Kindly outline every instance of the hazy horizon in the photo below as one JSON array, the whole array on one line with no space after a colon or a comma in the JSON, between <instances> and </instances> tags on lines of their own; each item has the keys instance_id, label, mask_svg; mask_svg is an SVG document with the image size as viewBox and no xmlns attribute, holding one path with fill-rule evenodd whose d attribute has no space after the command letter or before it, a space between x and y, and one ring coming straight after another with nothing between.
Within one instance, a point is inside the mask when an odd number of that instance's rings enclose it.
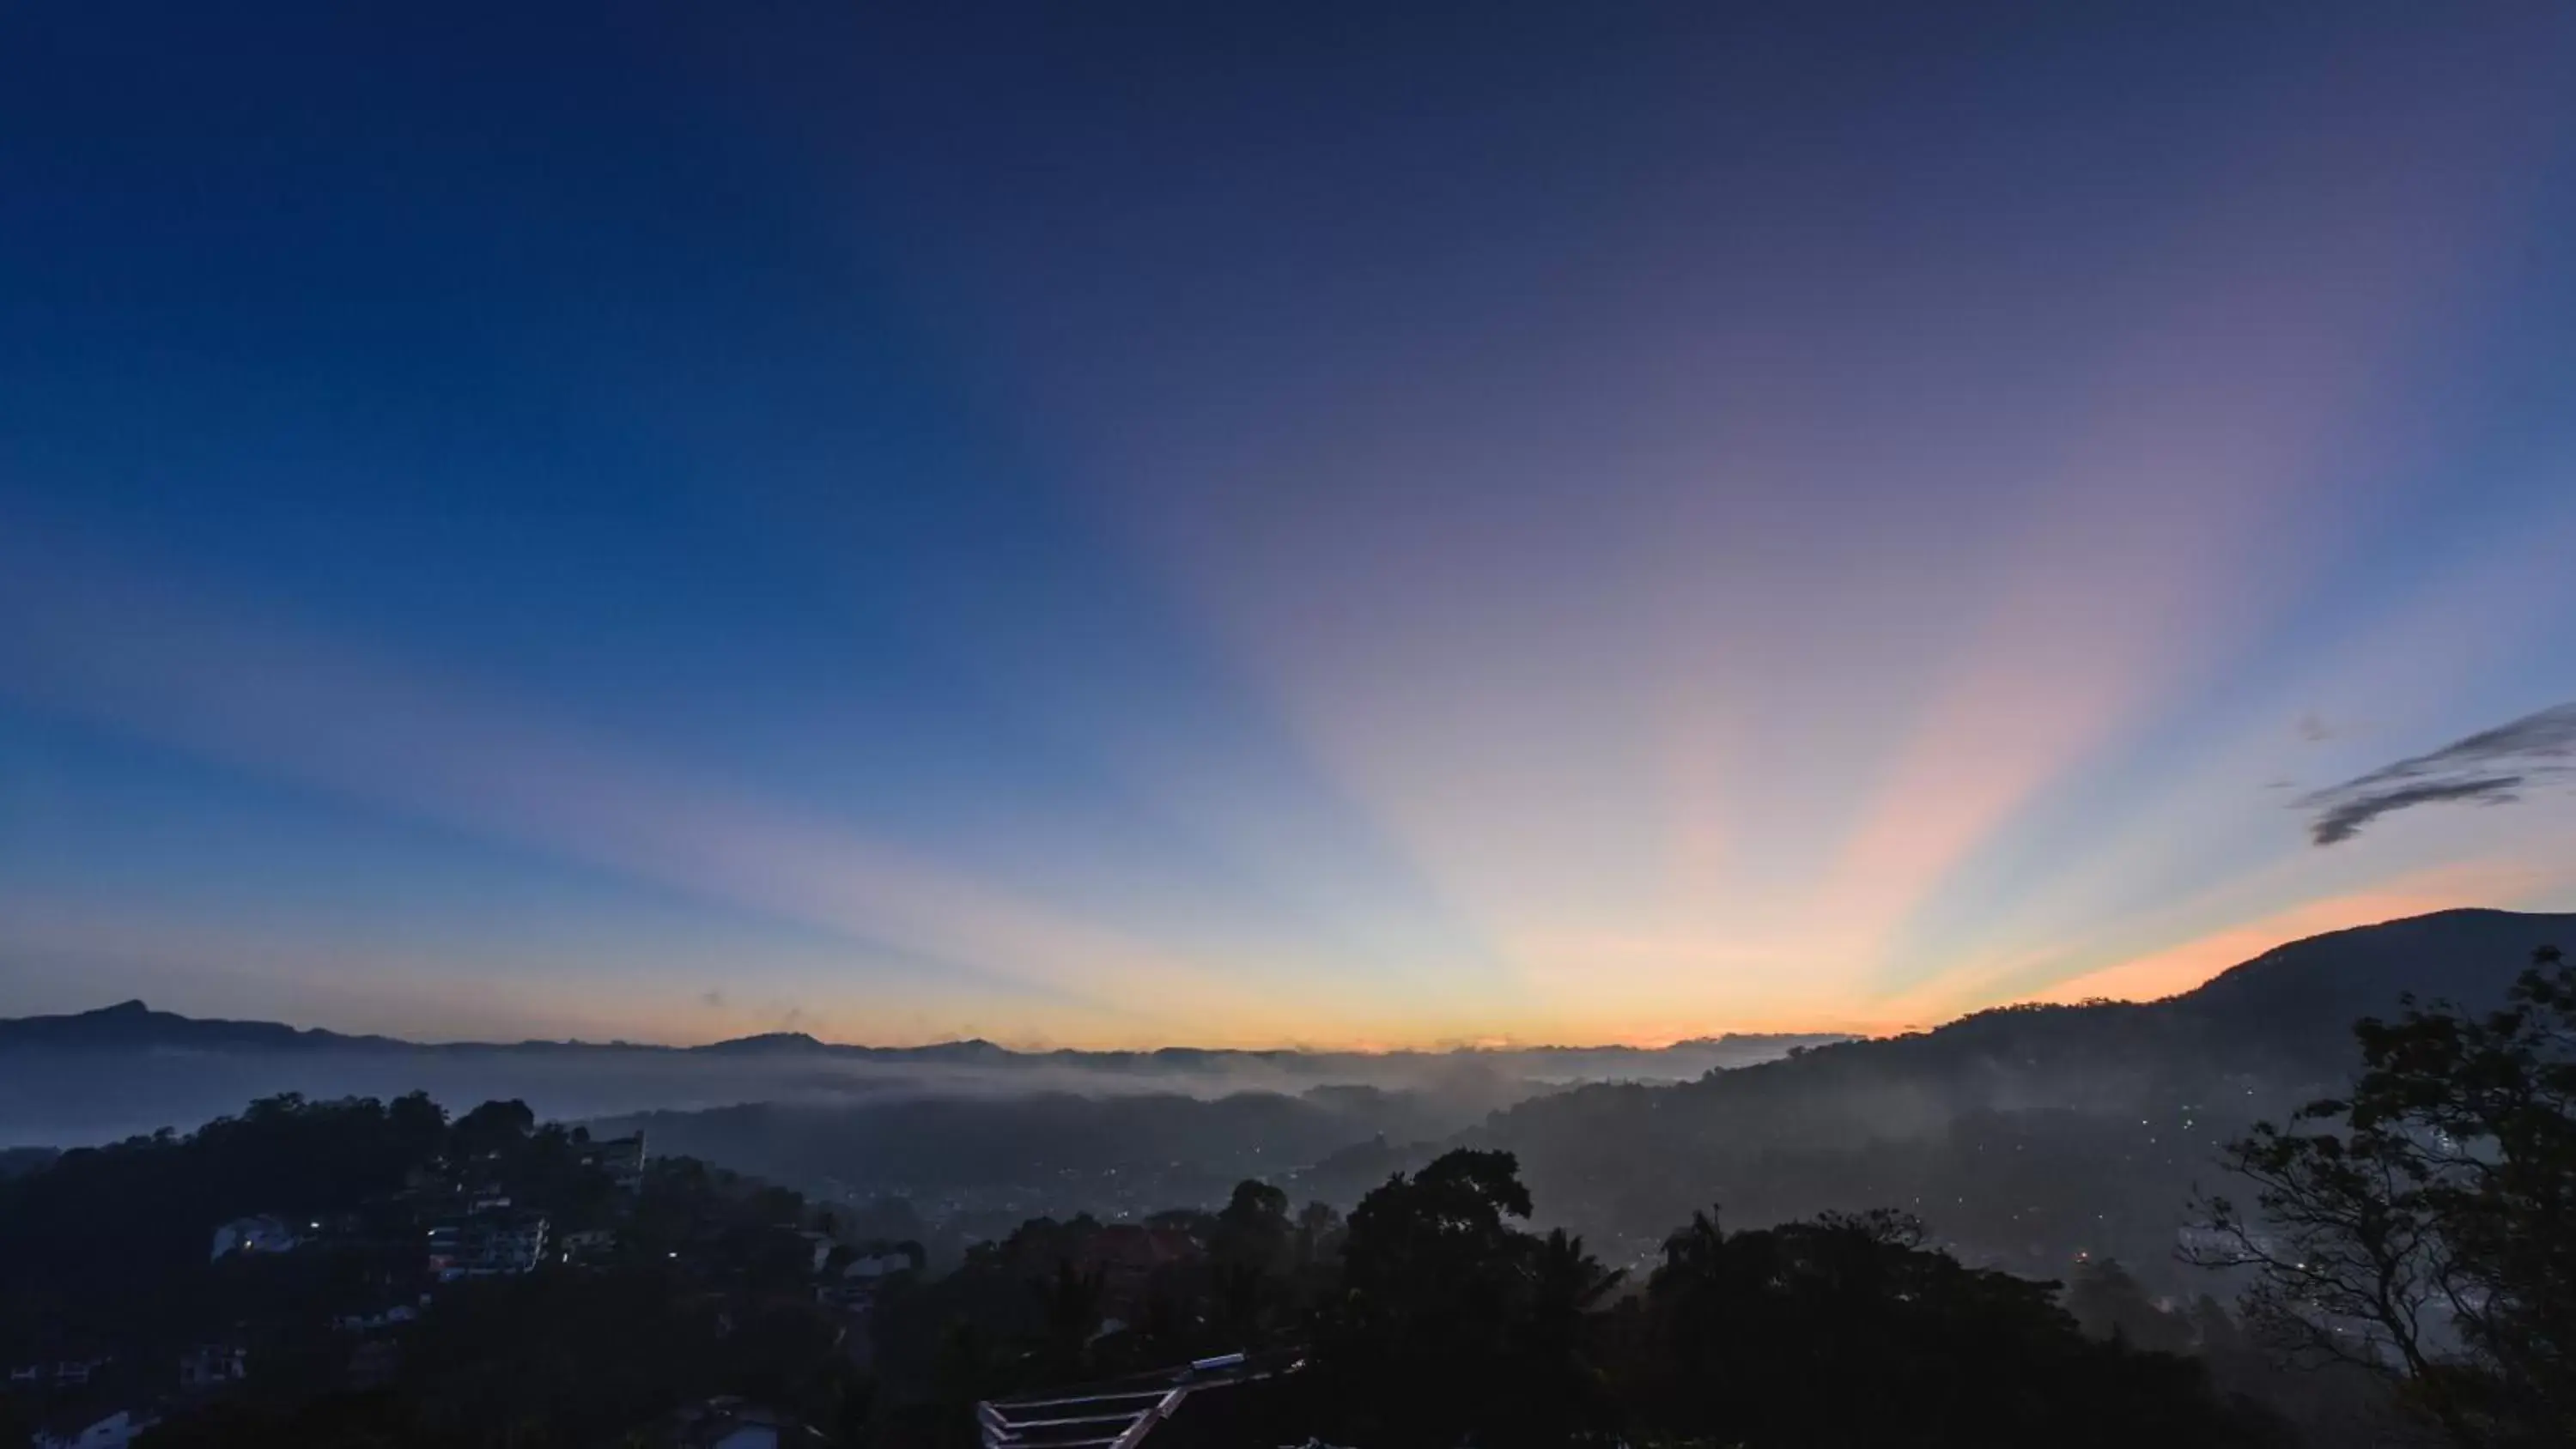
<instances>
[{"instance_id":1,"label":"hazy horizon","mask_svg":"<svg viewBox=\"0 0 2576 1449\"><path fill-rule=\"evenodd\" d=\"M413 1036L343 1027L326 1022L238 1016L221 1012L172 1012L160 1003L128 998L93 1006L0 1017L0 1021L91 1016L139 1005L154 1013L168 1012L192 1020L284 1025L301 1030L320 1030L352 1038L380 1037L413 1046L438 1047L600 1046L682 1051L775 1038L806 1038L824 1046L893 1050L984 1044L1027 1056L1062 1051L1096 1054L1141 1054L1157 1052L1299 1053L1379 1056L1603 1050L1657 1052L1701 1042L1855 1036L1860 1034L1825 1031L1723 1032L1650 1041L1511 1040L1494 1038L1387 1047L1347 1046L1292 1041L1260 1046L1210 1046L1184 1040L1143 1046L1072 1047L1037 1039L1005 1040L987 1037L940 1037L906 1041L836 1039L799 1028L783 1027L689 1040L565 1037L520 1037L514 1038Z\"/></svg>"}]
</instances>

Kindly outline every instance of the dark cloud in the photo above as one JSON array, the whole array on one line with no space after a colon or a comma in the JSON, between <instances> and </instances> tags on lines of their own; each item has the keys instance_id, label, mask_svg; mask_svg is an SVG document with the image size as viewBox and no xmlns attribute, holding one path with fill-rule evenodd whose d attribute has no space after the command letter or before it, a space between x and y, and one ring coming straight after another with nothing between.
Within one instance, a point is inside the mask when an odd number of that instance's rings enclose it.
<instances>
[{"instance_id":1,"label":"dark cloud","mask_svg":"<svg viewBox=\"0 0 2576 1449\"><path fill-rule=\"evenodd\" d=\"M2569 772L2563 761L2576 756L2576 701L2549 708L2464 738L2433 752L2404 759L2300 799L2299 807L2316 812L2310 826L2313 843L2325 847L2353 837L2363 825L2383 815L2423 804L2469 801L2498 805L2521 798L2517 792L2528 782Z\"/></svg>"},{"instance_id":2,"label":"dark cloud","mask_svg":"<svg viewBox=\"0 0 2576 1449\"><path fill-rule=\"evenodd\" d=\"M2316 713L2311 712L2302 716L2295 727L2302 740L2312 743L2324 742L2335 738L2337 732L2333 726Z\"/></svg>"},{"instance_id":3,"label":"dark cloud","mask_svg":"<svg viewBox=\"0 0 2576 1449\"><path fill-rule=\"evenodd\" d=\"M2323 847L2355 836L2363 824L2381 815L2422 804L2474 800L2490 804L2509 803L2519 798L2514 792L2523 784L2522 776L2501 776L2455 782L2398 787L2345 800L2323 809L2310 826L2314 843Z\"/></svg>"}]
</instances>

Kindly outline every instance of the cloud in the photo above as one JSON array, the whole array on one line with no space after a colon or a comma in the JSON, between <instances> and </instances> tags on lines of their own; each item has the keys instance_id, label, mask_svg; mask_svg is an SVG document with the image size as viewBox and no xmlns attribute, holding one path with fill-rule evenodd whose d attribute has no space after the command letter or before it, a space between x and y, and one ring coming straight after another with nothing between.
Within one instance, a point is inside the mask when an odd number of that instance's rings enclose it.
<instances>
[{"instance_id":1,"label":"cloud","mask_svg":"<svg viewBox=\"0 0 2576 1449\"><path fill-rule=\"evenodd\" d=\"M2336 844L2357 834L2362 825L2378 816L2422 804L2475 800L2489 804L2510 803L2520 798L2514 792L2524 784L2522 775L2507 775L2446 783L2405 786L2361 794L2334 804L2321 811L2311 827L2313 841L2320 846Z\"/></svg>"},{"instance_id":2,"label":"cloud","mask_svg":"<svg viewBox=\"0 0 2576 1449\"><path fill-rule=\"evenodd\" d=\"M2427 754L2410 757L2299 799L2299 808L2316 811L2310 827L2312 841L2322 848L2348 839L2377 817L2419 805L2465 801L2502 805L2521 798L2518 792L2532 780L2567 773L2571 766L2556 763L2576 756L2576 701L2545 709L2462 739Z\"/></svg>"}]
</instances>

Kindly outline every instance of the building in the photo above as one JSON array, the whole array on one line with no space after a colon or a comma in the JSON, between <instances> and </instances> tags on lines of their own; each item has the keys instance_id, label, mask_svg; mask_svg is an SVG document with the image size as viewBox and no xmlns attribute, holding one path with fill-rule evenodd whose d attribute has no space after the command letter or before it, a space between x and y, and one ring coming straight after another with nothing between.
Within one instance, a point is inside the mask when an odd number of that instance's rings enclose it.
<instances>
[{"instance_id":1,"label":"building","mask_svg":"<svg viewBox=\"0 0 2576 1449\"><path fill-rule=\"evenodd\" d=\"M210 1261L219 1260L233 1253L279 1253L293 1250L300 1241L292 1228L284 1221L274 1215L263 1214L233 1220L216 1228L213 1234Z\"/></svg>"},{"instance_id":2,"label":"building","mask_svg":"<svg viewBox=\"0 0 2576 1449\"><path fill-rule=\"evenodd\" d=\"M367 1333L384 1331L417 1321L418 1311L413 1305L397 1303L372 1314L344 1314L332 1318L332 1327L337 1331L353 1333ZM423 1302L427 1302L427 1296L423 1295Z\"/></svg>"},{"instance_id":3,"label":"building","mask_svg":"<svg viewBox=\"0 0 2576 1449\"><path fill-rule=\"evenodd\" d=\"M911 1253L898 1250L884 1250L862 1254L846 1264L842 1270L843 1280L854 1282L875 1282L899 1272L915 1269L921 1265Z\"/></svg>"},{"instance_id":4,"label":"building","mask_svg":"<svg viewBox=\"0 0 2576 1449\"><path fill-rule=\"evenodd\" d=\"M982 1449L1134 1449L1150 1437L1157 1449L1192 1449L1303 1442L1306 1438L1286 1378L1304 1367L1300 1351L1285 1350L1253 1355L1235 1353L1200 1360L1171 1370L979 1403L975 1411Z\"/></svg>"},{"instance_id":5,"label":"building","mask_svg":"<svg viewBox=\"0 0 2576 1449\"><path fill-rule=\"evenodd\" d=\"M182 1388L192 1390L211 1388L243 1379L246 1375L247 1352L239 1345L203 1344L188 1350L180 1356L179 1381Z\"/></svg>"},{"instance_id":6,"label":"building","mask_svg":"<svg viewBox=\"0 0 2576 1449\"><path fill-rule=\"evenodd\" d=\"M828 1278L817 1289L817 1300L827 1305L851 1311L863 1311L871 1306L883 1285L897 1274L918 1269L922 1264L911 1252L892 1250L866 1252L842 1266L837 1276Z\"/></svg>"},{"instance_id":7,"label":"building","mask_svg":"<svg viewBox=\"0 0 2576 1449\"><path fill-rule=\"evenodd\" d=\"M392 1382L400 1366L401 1346L396 1339L372 1336L358 1343L352 1352L345 1370L345 1384L349 1389L362 1391L384 1387Z\"/></svg>"},{"instance_id":8,"label":"building","mask_svg":"<svg viewBox=\"0 0 2576 1449\"><path fill-rule=\"evenodd\" d=\"M453 1281L460 1278L522 1273L534 1268L544 1252L548 1223L545 1217L533 1214L513 1215L495 1213L439 1225L428 1231L427 1268L439 1281Z\"/></svg>"},{"instance_id":9,"label":"building","mask_svg":"<svg viewBox=\"0 0 2576 1449\"><path fill-rule=\"evenodd\" d=\"M825 1271L831 1254L838 1245L836 1240L829 1234L812 1230L804 1230L797 1235L807 1244L810 1256L809 1272L820 1275Z\"/></svg>"},{"instance_id":10,"label":"building","mask_svg":"<svg viewBox=\"0 0 2576 1449\"><path fill-rule=\"evenodd\" d=\"M823 1446L830 1442L820 1432L786 1414L727 1395L677 1413L671 1440L687 1449L797 1449L801 1446Z\"/></svg>"},{"instance_id":11,"label":"building","mask_svg":"<svg viewBox=\"0 0 2576 1449\"><path fill-rule=\"evenodd\" d=\"M11 1367L7 1374L7 1387L12 1390L87 1386L97 1374L115 1361L112 1355L93 1356L23 1363Z\"/></svg>"},{"instance_id":12,"label":"building","mask_svg":"<svg viewBox=\"0 0 2576 1449\"><path fill-rule=\"evenodd\" d=\"M596 1262L612 1255L616 1247L617 1235L614 1229L599 1228L576 1231L560 1235L556 1242L558 1255L564 1262Z\"/></svg>"},{"instance_id":13,"label":"building","mask_svg":"<svg viewBox=\"0 0 2576 1449\"><path fill-rule=\"evenodd\" d=\"M579 1145L578 1150L582 1163L606 1172L621 1189L632 1191L641 1186L647 1154L645 1135L640 1131L632 1135L618 1138L593 1140Z\"/></svg>"},{"instance_id":14,"label":"building","mask_svg":"<svg viewBox=\"0 0 2576 1449\"><path fill-rule=\"evenodd\" d=\"M36 1431L32 1437L33 1449L125 1449L147 1430L159 1422L151 1413L127 1409L119 1409L105 1414L87 1411L62 1419Z\"/></svg>"},{"instance_id":15,"label":"building","mask_svg":"<svg viewBox=\"0 0 2576 1449\"><path fill-rule=\"evenodd\" d=\"M98 1371L114 1361L110 1356L99 1356L85 1359L68 1359L57 1362L52 1369L52 1382L57 1386L80 1386L88 1384Z\"/></svg>"}]
</instances>

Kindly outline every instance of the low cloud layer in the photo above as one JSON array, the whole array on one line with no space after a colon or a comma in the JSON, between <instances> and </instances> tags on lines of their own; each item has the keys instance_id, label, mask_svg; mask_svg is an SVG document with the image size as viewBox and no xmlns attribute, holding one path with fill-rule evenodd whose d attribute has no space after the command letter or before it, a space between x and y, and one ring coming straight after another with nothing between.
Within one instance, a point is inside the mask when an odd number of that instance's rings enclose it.
<instances>
[{"instance_id":1,"label":"low cloud layer","mask_svg":"<svg viewBox=\"0 0 2576 1449\"><path fill-rule=\"evenodd\" d=\"M2567 761L2576 756L2576 701L2545 709L2462 739L2431 752L2398 761L2300 799L2300 808L2315 812L2309 828L2313 842L2322 848L2350 839L2373 819L2419 805L2456 802L2502 804L2518 800L2526 785L2571 771Z\"/></svg>"}]
</instances>

